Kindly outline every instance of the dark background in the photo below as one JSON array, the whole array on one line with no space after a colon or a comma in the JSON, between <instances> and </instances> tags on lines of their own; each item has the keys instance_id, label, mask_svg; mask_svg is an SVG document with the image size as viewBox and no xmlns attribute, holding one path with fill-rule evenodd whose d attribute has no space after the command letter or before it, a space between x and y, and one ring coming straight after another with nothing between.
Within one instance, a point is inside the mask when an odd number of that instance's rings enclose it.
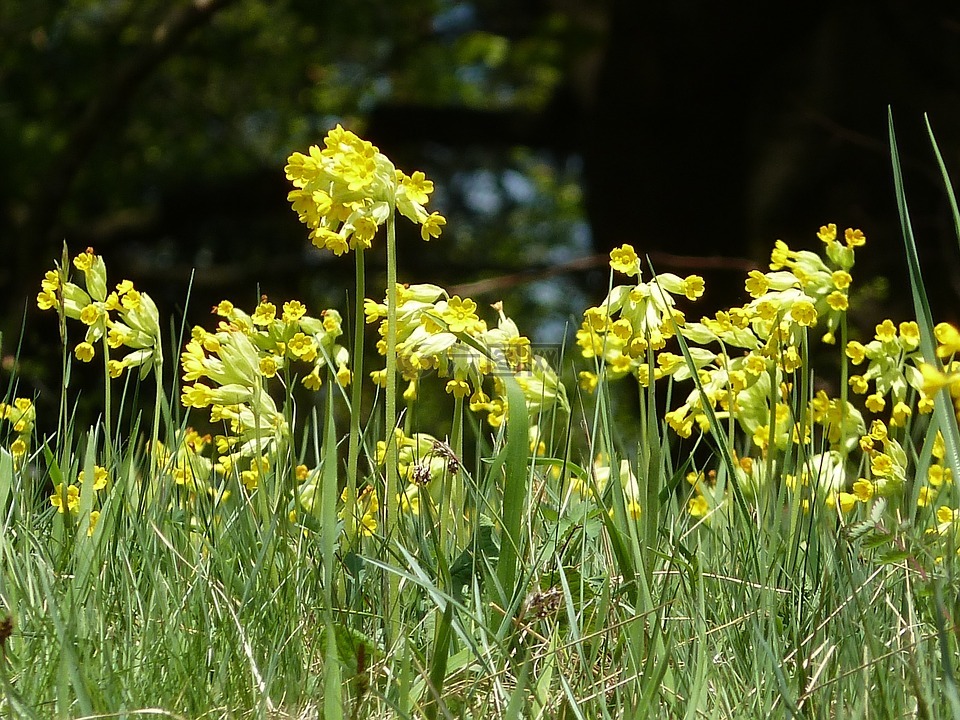
<instances>
[{"instance_id":1,"label":"dark background","mask_svg":"<svg viewBox=\"0 0 960 720\"><path fill-rule=\"evenodd\" d=\"M285 159L294 150L304 151L338 121L371 140L407 173L420 168L438 184L432 205L450 220L441 240L424 246L412 227L401 236L401 280L449 285L490 303L502 298L525 332L542 342L557 342L584 307L602 300L608 278L602 255L625 241L651 256L658 270L705 274L709 286L702 312L744 299L742 276L748 267L762 267L776 237L798 247L817 247L816 229L826 222L861 228L868 237L853 276L864 290L852 314L867 336L885 313L897 321L911 317L887 141L887 107L893 108L915 229L937 316L956 320L960 277L956 236L924 124L928 112L949 169L960 173L960 5L886 0L788 3L759 3L530 0L316 2L304 0L91 0L31 2L0 4L0 315L6 371L20 348L20 381L41 386L58 378L56 318L38 312L34 300L44 270L52 267L65 239L73 254L90 245L106 258L111 284L128 277L157 300L163 317L209 323L209 307L224 297L251 310L262 291L277 303L299 297L315 312L334 305L347 317L352 261L312 249L286 200ZM382 240L369 256L369 295L382 295Z\"/></svg>"}]
</instances>

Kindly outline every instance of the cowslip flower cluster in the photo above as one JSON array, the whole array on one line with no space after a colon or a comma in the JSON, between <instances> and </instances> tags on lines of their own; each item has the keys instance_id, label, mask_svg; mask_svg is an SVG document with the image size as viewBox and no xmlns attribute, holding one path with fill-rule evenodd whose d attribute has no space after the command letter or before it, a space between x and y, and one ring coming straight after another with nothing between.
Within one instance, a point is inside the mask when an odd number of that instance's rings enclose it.
<instances>
[{"instance_id":1,"label":"cowslip flower cluster","mask_svg":"<svg viewBox=\"0 0 960 720\"><path fill-rule=\"evenodd\" d=\"M32 401L28 398L15 398L12 403L0 403L0 419L8 423L11 427L15 436L9 447L9 451L16 464L20 464L25 456L30 446L32 435L36 420L36 410Z\"/></svg>"},{"instance_id":2,"label":"cowslip flower cluster","mask_svg":"<svg viewBox=\"0 0 960 720\"><path fill-rule=\"evenodd\" d=\"M422 513L421 498L426 498L432 512L441 500L444 477L455 477L460 468L459 460L449 446L428 433L415 433L409 437L398 427L394 432L396 445L398 449L397 460L398 476L407 485L395 498L402 512L418 516ZM386 441L378 441L376 448L376 463L381 466L386 463Z\"/></svg>"},{"instance_id":3,"label":"cowslip flower cluster","mask_svg":"<svg viewBox=\"0 0 960 720\"><path fill-rule=\"evenodd\" d=\"M77 516L80 511L80 505L81 489L85 481L85 471L81 469L77 475L76 482L66 483L61 482L56 485L49 499L51 506L55 508L59 514L64 514L69 512L71 516ZM108 472L103 466L94 465L92 483L93 492L98 493L106 488L109 482ZM89 521L87 529L87 537L92 536L100 519L101 513L97 508L89 511ZM95 502L99 502L99 496L95 496Z\"/></svg>"},{"instance_id":4,"label":"cowslip flower cluster","mask_svg":"<svg viewBox=\"0 0 960 720\"><path fill-rule=\"evenodd\" d=\"M918 370L920 374L920 390L927 398L931 398L941 390L946 389L950 395L958 421L960 421L960 362L956 359L960 351L960 331L948 323L939 323L934 330L938 344L936 354L944 363L944 370L924 362L919 363Z\"/></svg>"},{"instance_id":5,"label":"cowslip flower cluster","mask_svg":"<svg viewBox=\"0 0 960 720\"><path fill-rule=\"evenodd\" d=\"M819 425L832 449L851 449L865 428L861 414L852 404L819 393L797 417L789 401L793 377L803 364L803 349L808 329L826 324L825 343L835 342L834 333L847 307L855 248L865 244L861 231L847 229L844 244L837 241L836 225L823 226L817 236L824 242L826 259L810 251L794 251L778 240L771 255L770 272L751 271L744 285L752 300L746 304L682 326L680 330L689 347L700 385L689 393L684 403L667 414L668 425L682 437L690 437L697 426L702 433L708 429L710 413L717 419L734 418L763 458L771 446L783 451L791 444L807 445L812 441L814 428ZM676 382L691 379L691 370L681 355L663 351L657 356L654 380L670 375Z\"/></svg>"},{"instance_id":6,"label":"cowslip flower cluster","mask_svg":"<svg viewBox=\"0 0 960 720\"><path fill-rule=\"evenodd\" d=\"M322 468L309 468L302 464L295 467L296 479L300 483L288 507L288 516L291 523L299 523L306 534L321 520L322 479ZM372 537L378 528L379 498L376 488L365 484L359 491L354 505L354 520L353 524L345 523L344 528L352 528L353 536L348 539L353 541L357 537ZM348 517L347 488L341 494L337 515L340 520L344 520Z\"/></svg>"},{"instance_id":7,"label":"cowslip flower cluster","mask_svg":"<svg viewBox=\"0 0 960 720\"><path fill-rule=\"evenodd\" d=\"M397 347L398 365L408 386L403 396L410 402L415 401L419 384L425 373L435 371L440 378L446 378L445 391L458 399L469 398L469 406L473 412L485 412L489 424L497 428L503 421L507 408L507 395L503 377L512 376L523 392L527 408L534 420L542 413L556 405L566 410L568 405L564 387L545 358L534 353L529 339L521 334L513 320L506 316L501 303L492 305L498 316L498 325L492 328L477 315L477 305L472 299L449 295L437 285L397 285ZM367 323L379 322L380 340L376 346L381 354L386 354L387 305L366 298L364 306ZM370 374L377 384L385 383L385 370L377 370Z\"/></svg>"},{"instance_id":8,"label":"cowslip flower cluster","mask_svg":"<svg viewBox=\"0 0 960 720\"><path fill-rule=\"evenodd\" d=\"M614 287L602 303L585 311L583 322L575 338L585 359L603 363L605 377L614 381L631 373L644 385L649 384L647 350L661 351L675 334L675 328L685 324L685 315L675 307L674 295L683 295L690 301L700 298L704 291L704 280L695 274L685 278L669 273L662 273L653 277L650 282L640 282L641 273L640 260L631 244L610 251L610 265L613 270L639 280L635 285L619 285ZM597 372L585 371L580 373L581 385L589 390L595 388L598 381Z\"/></svg>"},{"instance_id":9,"label":"cowslip flower cluster","mask_svg":"<svg viewBox=\"0 0 960 720\"><path fill-rule=\"evenodd\" d=\"M891 426L903 426L913 411L907 396L909 388L923 390L923 378L917 367L922 361L922 355L918 350L920 343L920 332L916 321L902 322L897 326L888 318L876 326L874 339L865 345L857 341L850 341L846 348L846 355L854 366L867 365L862 373L850 376L849 383L854 393L866 396L864 404L871 413L880 414L889 406L889 422ZM923 392L917 404L918 411L922 414L929 414L933 409L932 397ZM869 393L871 382L875 392Z\"/></svg>"},{"instance_id":10,"label":"cowslip flower cluster","mask_svg":"<svg viewBox=\"0 0 960 720\"><path fill-rule=\"evenodd\" d=\"M569 494L578 496L585 501L596 502L605 494L611 479L615 475L619 480L623 493L626 515L633 520L638 520L642 514L641 497L639 482L632 470L629 461L625 459L621 460L616 467L616 472L609 458L604 454L600 454L595 458L589 475L580 476L576 474L571 475L571 481L569 487ZM614 512L611 506L608 512L612 517Z\"/></svg>"},{"instance_id":11,"label":"cowslip flower cluster","mask_svg":"<svg viewBox=\"0 0 960 720\"><path fill-rule=\"evenodd\" d=\"M295 187L287 196L299 218L310 230L310 238L315 247L328 249L340 256L351 249L362 251L369 248L379 227L385 223L394 208L407 218L421 226L421 236L425 241L439 236L446 221L439 213L427 213L425 206L434 184L418 170L409 176L398 169L373 145L338 125L324 138L324 147L311 146L306 155L296 152L291 155L285 168L286 176Z\"/></svg>"},{"instance_id":12,"label":"cowslip flower cluster","mask_svg":"<svg viewBox=\"0 0 960 720\"><path fill-rule=\"evenodd\" d=\"M229 498L230 490L221 490L222 478L209 452L215 445L209 434L201 435L194 429L188 427L182 432L178 432L167 444L157 441L154 450L154 462L161 477L171 480L175 485L183 488L192 501L197 495L207 495L215 498L218 502Z\"/></svg>"},{"instance_id":13,"label":"cowslip flower cluster","mask_svg":"<svg viewBox=\"0 0 960 720\"><path fill-rule=\"evenodd\" d=\"M679 278L659 276L644 286L614 288L603 305L587 310L577 339L584 357L597 362L600 375L611 380L631 374L643 385L667 378L676 383L696 381L694 389L664 416L668 425L681 439L708 432L716 420L731 430L732 478L713 469L692 470L687 477L692 489L686 508L692 517L706 519L728 505L728 487L735 482L746 500L756 499L774 480L781 479L806 511L814 501L835 510L841 518L859 511L863 517L913 501L934 525L930 532L943 537L955 531L958 514L945 505L933 510L944 487L953 483L940 433L925 457L913 459L904 446L913 418L931 413L936 392L947 388L960 415L960 332L944 322L934 328L944 370L923 363L917 322L880 322L870 343L851 341L842 349L844 360L859 370L849 377L852 398L837 398L818 388L807 401L796 395L806 367L810 333L817 329L824 344L834 344L848 310L855 250L867 242L861 230L847 229L841 239L834 224L820 227L821 253L794 250L780 240L773 249L769 272L751 271L745 281L749 302L690 323L673 307L672 296L692 288ZM611 252L611 269L631 276L640 274L634 250L626 245ZM639 323L636 313L624 320L625 298L646 304ZM688 355L666 349L675 331L682 335ZM582 384L589 390L599 381L596 373L581 373ZM788 473L784 464L787 457L795 458ZM918 465L924 476L913 477Z\"/></svg>"},{"instance_id":14,"label":"cowslip flower cluster","mask_svg":"<svg viewBox=\"0 0 960 720\"><path fill-rule=\"evenodd\" d=\"M87 327L83 340L74 347L74 354L81 362L90 362L96 354L95 344L104 339L108 348L116 350L124 346L132 350L123 357L107 361L110 377L117 378L126 370L139 367L141 379L148 374L154 365L162 363L161 334L157 307L149 295L136 290L131 280L123 280L108 292L107 269L102 257L95 254L91 247L74 258L72 265L83 273L83 287L70 281L67 267L46 272L37 301L40 310L57 309L69 318L79 320Z\"/></svg>"},{"instance_id":15,"label":"cowslip flower cluster","mask_svg":"<svg viewBox=\"0 0 960 720\"><path fill-rule=\"evenodd\" d=\"M342 333L342 319L336 310L325 310L319 318L307 315L305 305L295 300L285 302L279 314L275 305L264 298L251 315L224 300L212 309L222 318L215 333L196 326L181 356L184 383L180 400L185 407L200 409L209 407L211 422L226 422L230 433L215 438L218 471L229 474L234 463L242 458L249 461L249 467L241 472L240 479L248 489L255 489L259 480L270 468L269 452L289 437L288 423L269 391L268 383L287 384L299 377L302 385L313 391L320 389L328 367L342 386L351 382L348 351L335 342Z\"/></svg>"}]
</instances>

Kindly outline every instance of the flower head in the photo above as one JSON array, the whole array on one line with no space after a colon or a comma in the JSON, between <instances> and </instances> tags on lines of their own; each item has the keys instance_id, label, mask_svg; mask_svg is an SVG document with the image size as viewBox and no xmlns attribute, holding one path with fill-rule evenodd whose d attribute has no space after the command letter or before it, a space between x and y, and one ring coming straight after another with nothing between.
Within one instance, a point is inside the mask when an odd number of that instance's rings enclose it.
<instances>
[{"instance_id":1,"label":"flower head","mask_svg":"<svg viewBox=\"0 0 960 720\"><path fill-rule=\"evenodd\" d=\"M301 220L309 229L312 243L340 255L351 249L362 250L370 248L379 227L387 221L392 208L421 226L421 235L425 241L438 237L446 220L437 213L427 213L425 207L434 184L419 170L408 176L393 166L392 162L373 145L338 125L324 138L324 147L312 146L306 155L295 151L289 158L284 172L295 188L288 194L288 199Z\"/></svg>"}]
</instances>

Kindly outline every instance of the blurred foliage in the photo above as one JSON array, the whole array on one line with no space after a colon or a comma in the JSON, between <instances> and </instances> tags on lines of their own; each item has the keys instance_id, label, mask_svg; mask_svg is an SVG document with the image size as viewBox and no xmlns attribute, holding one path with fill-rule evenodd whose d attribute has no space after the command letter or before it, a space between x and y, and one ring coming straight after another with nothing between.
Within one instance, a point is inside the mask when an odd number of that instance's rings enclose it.
<instances>
[{"instance_id":1,"label":"blurred foliage","mask_svg":"<svg viewBox=\"0 0 960 720\"><path fill-rule=\"evenodd\" d=\"M313 250L287 202L282 166L290 151L306 149L338 121L365 135L406 170L422 169L437 183L436 207L451 220L441 240L424 247L417 238L401 237L401 278L472 290L480 303L503 299L526 333L542 343L560 341L565 321L604 293L606 274L582 265L577 274L554 274L559 265L625 242L662 254L656 269L698 273L703 256L728 256L739 262L707 268L708 306L724 307L742 294L742 270L779 234L801 247L824 221L863 227L871 242L861 276L886 275L894 288L904 281L886 138L886 105L894 103L915 223L925 258L951 260L930 263L933 303L950 311L960 290L949 218L922 125L922 111L930 111L949 167L960 161L960 137L950 131L960 117L960 7L956 3L843 0L784 14L758 15L751 6L708 2L640 3L635 0L358 0L348 3L282 0L35 0L0 4L0 227L5 260L0 266L2 353L9 368L26 311L22 378L39 389L58 361L56 324L32 308L38 282L66 240L74 251L93 245L120 277L128 276L157 299L163 314L191 324L207 321L207 308L224 297L251 307L261 294L347 310L352 261ZM368 264L368 295L383 292L382 257L373 251ZM886 308L871 302L857 321L868 329Z\"/></svg>"},{"instance_id":2,"label":"blurred foliage","mask_svg":"<svg viewBox=\"0 0 960 720\"><path fill-rule=\"evenodd\" d=\"M345 315L353 272L350 258L334 258L311 247L288 204L282 167L288 154L317 142L337 121L364 133L370 113L383 106L537 112L547 104L575 54L591 44L561 10L489 1L402 0L320 4L309 0L34 0L0 6L0 229L10 262L0 269L0 289L10 298L0 319L6 357L15 351L26 308L24 343L20 368L21 380L41 389L59 371L56 321L37 316L33 302L42 271L52 266L65 239L74 253L89 245L102 253L118 278L129 277L157 298L162 314L191 324L207 322L209 306L225 297L249 306L264 292L281 301L297 296L313 307L340 306ZM390 122L383 134L398 147L383 147L403 168L425 170L438 183L438 208L452 220L443 239L428 246L402 236L402 279L445 283L470 281L587 252L589 236L582 218L579 166L563 154L479 145L461 150L429 142L406 145L390 137ZM568 301L554 305L554 338L566 317L578 311L576 296L553 287L526 292L515 301L529 306L537 293ZM369 258L368 295L383 293L382 243Z\"/></svg>"}]
</instances>

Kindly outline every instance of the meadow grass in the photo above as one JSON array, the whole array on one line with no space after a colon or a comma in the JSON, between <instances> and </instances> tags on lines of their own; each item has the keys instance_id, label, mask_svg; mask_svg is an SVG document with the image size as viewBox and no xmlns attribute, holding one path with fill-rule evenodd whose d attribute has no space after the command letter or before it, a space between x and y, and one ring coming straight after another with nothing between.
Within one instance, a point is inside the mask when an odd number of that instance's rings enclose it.
<instances>
[{"instance_id":1,"label":"meadow grass","mask_svg":"<svg viewBox=\"0 0 960 720\"><path fill-rule=\"evenodd\" d=\"M423 209L432 186L419 172L407 177L368 144L339 127L315 153L290 157L291 200L317 246L355 255L358 285L350 353L340 343L342 320L334 309L315 315L290 298L279 308L265 299L249 314L224 300L216 329L184 330L163 344L159 313L148 296L124 281L110 291L103 260L89 251L72 260L84 282L72 282L68 255L46 277L37 303L59 314L65 351L59 414L45 423L12 378L2 410L7 439L0 453L1 712L7 717L336 718L959 718L957 612L958 468L956 330L934 322L925 301L891 127L895 178L912 276L917 321L878 326L869 344L848 338L849 273L863 234L822 227L823 254L775 248L771 272L747 278L750 303L692 324L678 310L673 295L699 296L703 281L652 272L628 245L613 252L610 267L631 279L586 313L575 345L547 363L498 306L495 326L480 319L476 304L429 285L392 286L383 302L364 301L362 256L383 224L391 246L396 211L421 225L424 240L439 234L443 219ZM100 353L104 364L102 416L90 426L78 421L71 373ZM386 363L369 377L354 371L364 352L363 320L379 326ZM836 367L814 368L809 359L825 333L836 345ZM450 414L428 425L417 408L432 401ZM638 413L625 423L619 408L626 393L638 393ZM179 373L171 373L166 345L182 348Z\"/></svg>"}]
</instances>

